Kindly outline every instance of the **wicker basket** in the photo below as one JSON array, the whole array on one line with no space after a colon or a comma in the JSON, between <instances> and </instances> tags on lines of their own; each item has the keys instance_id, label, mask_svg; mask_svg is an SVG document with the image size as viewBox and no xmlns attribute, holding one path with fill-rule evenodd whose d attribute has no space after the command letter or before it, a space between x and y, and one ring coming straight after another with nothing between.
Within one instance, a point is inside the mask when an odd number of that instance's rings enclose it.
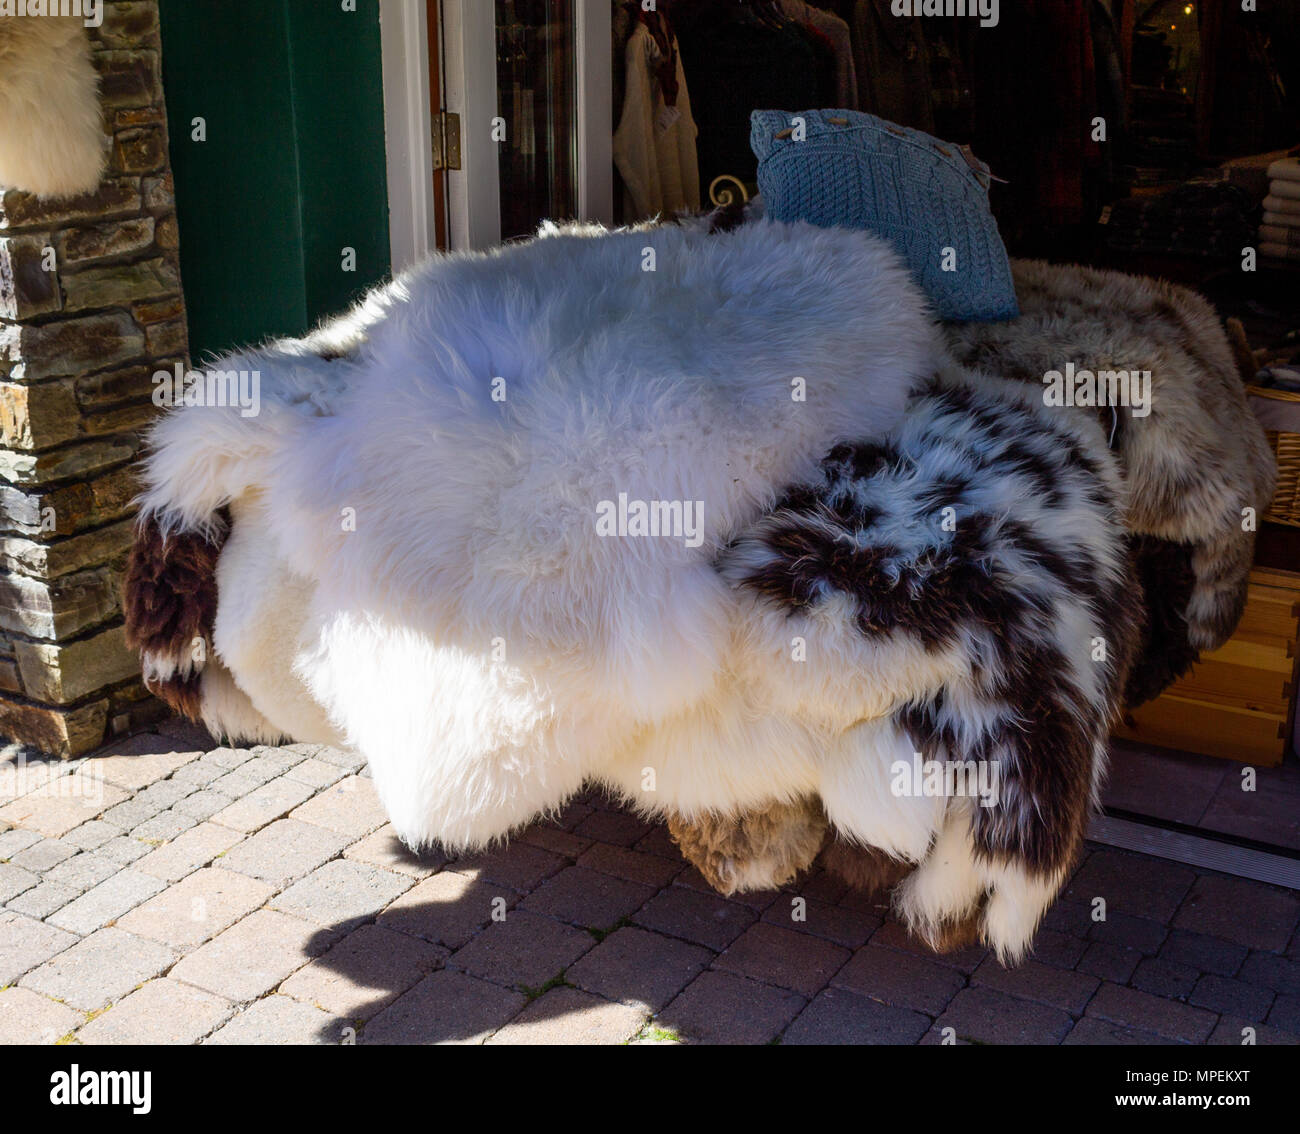
<instances>
[{"instance_id":1,"label":"wicker basket","mask_svg":"<svg viewBox=\"0 0 1300 1134\"><path fill-rule=\"evenodd\" d=\"M1300 433L1269 431L1265 432L1269 443L1273 449L1278 468L1278 482L1275 496L1264 518L1277 523L1300 527ZM1266 387L1252 386L1247 390L1250 396L1300 404L1300 394Z\"/></svg>"}]
</instances>

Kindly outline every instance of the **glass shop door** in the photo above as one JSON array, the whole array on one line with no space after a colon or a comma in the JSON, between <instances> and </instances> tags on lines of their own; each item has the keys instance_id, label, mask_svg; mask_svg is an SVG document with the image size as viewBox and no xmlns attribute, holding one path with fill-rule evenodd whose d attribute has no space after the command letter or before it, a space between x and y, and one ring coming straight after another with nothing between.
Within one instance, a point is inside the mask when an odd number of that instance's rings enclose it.
<instances>
[{"instance_id":1,"label":"glass shop door","mask_svg":"<svg viewBox=\"0 0 1300 1134\"><path fill-rule=\"evenodd\" d=\"M442 69L451 128L459 131L459 161L448 170L448 206L451 248L480 248L533 234L542 220L613 220L610 36L611 12L608 0L443 0Z\"/></svg>"}]
</instances>

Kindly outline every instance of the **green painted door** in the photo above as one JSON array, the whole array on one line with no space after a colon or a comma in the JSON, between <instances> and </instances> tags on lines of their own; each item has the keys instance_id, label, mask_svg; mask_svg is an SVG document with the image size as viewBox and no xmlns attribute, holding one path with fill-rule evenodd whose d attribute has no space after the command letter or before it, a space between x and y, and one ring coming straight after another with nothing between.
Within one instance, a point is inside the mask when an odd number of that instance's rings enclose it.
<instances>
[{"instance_id":1,"label":"green painted door","mask_svg":"<svg viewBox=\"0 0 1300 1134\"><path fill-rule=\"evenodd\" d=\"M191 355L196 360L273 335L302 334L322 317L342 309L390 271L378 0L277 0L248 4L200 0L160 0L163 74L179 223L181 265L188 312Z\"/></svg>"}]
</instances>

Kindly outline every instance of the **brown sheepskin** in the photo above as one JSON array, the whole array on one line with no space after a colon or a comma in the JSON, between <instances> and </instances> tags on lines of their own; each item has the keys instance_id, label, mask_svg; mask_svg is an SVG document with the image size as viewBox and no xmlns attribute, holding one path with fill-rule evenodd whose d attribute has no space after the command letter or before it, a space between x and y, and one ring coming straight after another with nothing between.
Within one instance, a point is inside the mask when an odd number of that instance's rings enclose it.
<instances>
[{"instance_id":1,"label":"brown sheepskin","mask_svg":"<svg viewBox=\"0 0 1300 1134\"><path fill-rule=\"evenodd\" d=\"M793 803L773 803L764 808L733 815L706 814L688 823L679 817L669 818L668 829L686 859L698 869L708 883L722 894L730 895L743 885L745 867L758 861L774 863L773 873L778 885L791 881L815 856L825 837L827 822L818 800L802 799Z\"/></svg>"},{"instance_id":2,"label":"brown sheepskin","mask_svg":"<svg viewBox=\"0 0 1300 1134\"><path fill-rule=\"evenodd\" d=\"M224 533L211 539L190 531L164 536L156 521L151 516L138 522L126 572L123 601L127 645L141 653L144 662L146 687L176 711L194 720L199 720L201 660L210 647L217 606L216 564L224 539Z\"/></svg>"}]
</instances>

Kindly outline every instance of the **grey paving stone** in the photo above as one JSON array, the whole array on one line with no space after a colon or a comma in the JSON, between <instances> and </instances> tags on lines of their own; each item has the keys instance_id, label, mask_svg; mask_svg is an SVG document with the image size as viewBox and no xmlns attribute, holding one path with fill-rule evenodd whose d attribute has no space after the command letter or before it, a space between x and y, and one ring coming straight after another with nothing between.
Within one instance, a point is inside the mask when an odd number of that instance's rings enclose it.
<instances>
[{"instance_id":1,"label":"grey paving stone","mask_svg":"<svg viewBox=\"0 0 1300 1134\"><path fill-rule=\"evenodd\" d=\"M0 860L6 860L43 840L38 832L21 828L13 828L6 830L0 830Z\"/></svg>"},{"instance_id":2,"label":"grey paving stone","mask_svg":"<svg viewBox=\"0 0 1300 1134\"><path fill-rule=\"evenodd\" d=\"M765 1044L776 1038L805 1006L806 1000L797 993L752 981L730 973L707 971L698 977L660 1013L655 1024L674 1030L686 1041L708 1044Z\"/></svg>"},{"instance_id":3,"label":"grey paving stone","mask_svg":"<svg viewBox=\"0 0 1300 1134\"><path fill-rule=\"evenodd\" d=\"M1237 978L1251 985L1291 994L1300 994L1300 962L1275 954L1256 952L1249 955Z\"/></svg>"},{"instance_id":4,"label":"grey paving stone","mask_svg":"<svg viewBox=\"0 0 1300 1134\"><path fill-rule=\"evenodd\" d=\"M144 856L136 864L136 868L142 872L169 882L177 881L209 863L243 839L242 834L212 823L201 823Z\"/></svg>"},{"instance_id":5,"label":"grey paving stone","mask_svg":"<svg viewBox=\"0 0 1300 1134\"><path fill-rule=\"evenodd\" d=\"M174 1045L195 1043L231 1016L235 1007L222 998L166 978L158 978L147 982L81 1028L75 1039L83 1044L130 1045Z\"/></svg>"},{"instance_id":6,"label":"grey paving stone","mask_svg":"<svg viewBox=\"0 0 1300 1134\"><path fill-rule=\"evenodd\" d=\"M1209 973L1225 976L1233 976L1238 972L1250 952L1245 946L1202 934L1180 929L1172 929L1159 954L1161 959Z\"/></svg>"},{"instance_id":7,"label":"grey paving stone","mask_svg":"<svg viewBox=\"0 0 1300 1134\"><path fill-rule=\"evenodd\" d=\"M352 774L292 810L291 817L332 830L354 841L383 826L387 821L387 813L380 802L372 780Z\"/></svg>"},{"instance_id":8,"label":"grey paving stone","mask_svg":"<svg viewBox=\"0 0 1300 1134\"><path fill-rule=\"evenodd\" d=\"M843 907L805 898L801 895L783 895L763 911L762 922L829 940L852 950L863 946L881 926L882 920L877 916L861 910ZM793 905L796 901L803 902L800 906ZM796 920L796 916L801 916L803 920Z\"/></svg>"},{"instance_id":9,"label":"grey paving stone","mask_svg":"<svg viewBox=\"0 0 1300 1134\"><path fill-rule=\"evenodd\" d=\"M1178 911L1173 923L1176 927L1220 938L1246 947L1280 952L1285 949L1300 920L1300 895L1243 879L1205 875L1198 878L1187 898Z\"/></svg>"},{"instance_id":10,"label":"grey paving stone","mask_svg":"<svg viewBox=\"0 0 1300 1134\"><path fill-rule=\"evenodd\" d=\"M345 1031L352 1032L350 1025L336 1019L320 1009L278 994L260 1000L242 1012L204 1042L213 1045L247 1045L270 1046L339 1044L349 1038Z\"/></svg>"},{"instance_id":11,"label":"grey paving stone","mask_svg":"<svg viewBox=\"0 0 1300 1134\"><path fill-rule=\"evenodd\" d=\"M717 896L700 892L683 886L674 885L654 896L631 919L645 928L688 940L720 952L741 934L756 918L755 913L741 904L728 902Z\"/></svg>"},{"instance_id":12,"label":"grey paving stone","mask_svg":"<svg viewBox=\"0 0 1300 1134\"><path fill-rule=\"evenodd\" d=\"M0 864L0 903L6 903L10 900L35 886L40 880L40 876L32 871L9 862Z\"/></svg>"},{"instance_id":13,"label":"grey paving stone","mask_svg":"<svg viewBox=\"0 0 1300 1134\"><path fill-rule=\"evenodd\" d=\"M340 935L274 910L258 909L185 957L170 971L169 976L237 1002L252 1001L277 986L292 973L325 951Z\"/></svg>"},{"instance_id":14,"label":"grey paving stone","mask_svg":"<svg viewBox=\"0 0 1300 1134\"><path fill-rule=\"evenodd\" d=\"M945 1028L953 1028L957 1039L971 1042L1002 1045L1049 1045L1061 1043L1075 1023L1069 1014L1051 1006L1017 998L987 987L979 987L960 990L927 1034L925 1043L939 1042Z\"/></svg>"},{"instance_id":15,"label":"grey paving stone","mask_svg":"<svg viewBox=\"0 0 1300 1134\"><path fill-rule=\"evenodd\" d=\"M132 837L155 844L175 838L185 831L195 826L198 821L192 816L173 809L168 809L155 815L135 828L131 832Z\"/></svg>"},{"instance_id":16,"label":"grey paving stone","mask_svg":"<svg viewBox=\"0 0 1300 1134\"><path fill-rule=\"evenodd\" d=\"M1132 916L1115 910L1108 910L1106 920L1091 923L1090 936L1093 940L1107 943L1123 948L1132 948L1146 955L1154 955L1158 953L1166 940L1168 931L1164 924L1150 919Z\"/></svg>"},{"instance_id":17,"label":"grey paving stone","mask_svg":"<svg viewBox=\"0 0 1300 1134\"><path fill-rule=\"evenodd\" d=\"M1290 1033L1300 1035L1300 996L1292 994L1282 994L1277 996L1269 1013L1267 1023L1275 1027Z\"/></svg>"},{"instance_id":18,"label":"grey paving stone","mask_svg":"<svg viewBox=\"0 0 1300 1134\"><path fill-rule=\"evenodd\" d=\"M25 975L20 984L84 1011L95 1011L123 996L137 985L161 973L176 959L172 951L157 943L139 938L122 930L110 927L98 930Z\"/></svg>"},{"instance_id":19,"label":"grey paving stone","mask_svg":"<svg viewBox=\"0 0 1300 1134\"><path fill-rule=\"evenodd\" d=\"M0 1046L37 1045L53 1045L72 1031L84 1018L83 1014L28 989L12 986L0 989Z\"/></svg>"},{"instance_id":20,"label":"grey paving stone","mask_svg":"<svg viewBox=\"0 0 1300 1134\"><path fill-rule=\"evenodd\" d=\"M804 998L811 998L827 984L851 957L849 950L827 941L774 925L759 923L746 930L714 963L715 968L798 992Z\"/></svg>"},{"instance_id":21,"label":"grey paving stone","mask_svg":"<svg viewBox=\"0 0 1300 1134\"><path fill-rule=\"evenodd\" d=\"M508 916L508 910L517 902L517 895L505 887L476 881L470 877L452 872L443 872L420 881L383 911L377 920L380 925L456 949L468 942L477 931L497 917Z\"/></svg>"},{"instance_id":22,"label":"grey paving stone","mask_svg":"<svg viewBox=\"0 0 1300 1134\"><path fill-rule=\"evenodd\" d=\"M982 946L974 945L944 953L936 953L923 942L909 934L900 923L888 919L871 938L871 944L904 952L921 959L969 974L975 970L990 953Z\"/></svg>"},{"instance_id":23,"label":"grey paving stone","mask_svg":"<svg viewBox=\"0 0 1300 1134\"><path fill-rule=\"evenodd\" d=\"M97 819L81 824L62 837L62 841L66 842L85 851L96 849L112 839L121 836L121 831L112 825Z\"/></svg>"},{"instance_id":24,"label":"grey paving stone","mask_svg":"<svg viewBox=\"0 0 1300 1134\"><path fill-rule=\"evenodd\" d=\"M502 884L517 892L526 893L568 866L564 857L523 842L513 841L506 846L477 854L462 857L449 864L448 869L474 877L485 882Z\"/></svg>"},{"instance_id":25,"label":"grey paving stone","mask_svg":"<svg viewBox=\"0 0 1300 1134\"><path fill-rule=\"evenodd\" d=\"M285 775L289 778L318 790L328 787L342 778L347 774L346 770L328 762L313 758L308 758L286 770Z\"/></svg>"},{"instance_id":26,"label":"grey paving stone","mask_svg":"<svg viewBox=\"0 0 1300 1134\"><path fill-rule=\"evenodd\" d=\"M212 818L212 822L249 834L287 815L305 800L312 797L312 787L280 776L243 795L238 795L230 806L219 811ZM214 787L219 791L226 792L225 780L218 780Z\"/></svg>"},{"instance_id":27,"label":"grey paving stone","mask_svg":"<svg viewBox=\"0 0 1300 1134\"><path fill-rule=\"evenodd\" d=\"M595 929L608 929L635 912L655 894L654 887L621 879L579 866L571 866L564 869L523 900L522 908L553 917L573 925ZM548 855L559 867L564 860ZM535 848L527 848L536 854L548 854Z\"/></svg>"},{"instance_id":28,"label":"grey paving stone","mask_svg":"<svg viewBox=\"0 0 1300 1134\"><path fill-rule=\"evenodd\" d=\"M1090 943L1078 937L1053 930L1043 929L1036 935L1032 948L1031 956L1040 962L1059 968L1074 968L1082 958L1087 950L1095 946L1102 947L1100 943Z\"/></svg>"},{"instance_id":29,"label":"grey paving stone","mask_svg":"<svg viewBox=\"0 0 1300 1134\"><path fill-rule=\"evenodd\" d=\"M1057 969L1029 959L1012 969L1005 968L991 956L972 975L972 985L987 986L1012 995L1050 1005L1078 1015L1101 984L1099 979L1086 973Z\"/></svg>"},{"instance_id":30,"label":"grey paving stone","mask_svg":"<svg viewBox=\"0 0 1300 1134\"><path fill-rule=\"evenodd\" d=\"M156 813L172 807L192 793L192 789L183 783L172 780L163 780L152 784L136 794L135 799L150 805Z\"/></svg>"},{"instance_id":31,"label":"grey paving stone","mask_svg":"<svg viewBox=\"0 0 1300 1134\"><path fill-rule=\"evenodd\" d=\"M180 951L199 945L263 904L273 894L273 888L265 882L223 869L209 867L200 870L164 890L118 919L117 926L139 936L158 941Z\"/></svg>"},{"instance_id":32,"label":"grey paving stone","mask_svg":"<svg viewBox=\"0 0 1300 1134\"><path fill-rule=\"evenodd\" d=\"M625 811L596 810L582 820L574 829L575 834L595 841L619 846L630 847L643 838L650 830L650 825Z\"/></svg>"},{"instance_id":33,"label":"grey paving stone","mask_svg":"<svg viewBox=\"0 0 1300 1134\"><path fill-rule=\"evenodd\" d=\"M579 837L550 823L536 823L517 836L518 840L558 854L570 860L575 860L594 843L590 840Z\"/></svg>"},{"instance_id":34,"label":"grey paving stone","mask_svg":"<svg viewBox=\"0 0 1300 1134\"><path fill-rule=\"evenodd\" d=\"M165 809L160 805L152 805L147 801L133 796L107 810L102 816L102 820L117 829L116 835L132 831Z\"/></svg>"},{"instance_id":35,"label":"grey paving stone","mask_svg":"<svg viewBox=\"0 0 1300 1134\"><path fill-rule=\"evenodd\" d=\"M127 793L109 784L73 775L60 775L44 786L0 807L0 823L24 827L51 838L61 837L89 820L99 817L105 810L118 804L127 797Z\"/></svg>"},{"instance_id":36,"label":"grey paving stone","mask_svg":"<svg viewBox=\"0 0 1300 1134\"><path fill-rule=\"evenodd\" d=\"M77 942L76 935L13 911L0 911L0 986L10 984L23 974L43 963Z\"/></svg>"},{"instance_id":37,"label":"grey paving stone","mask_svg":"<svg viewBox=\"0 0 1300 1134\"><path fill-rule=\"evenodd\" d=\"M50 916L49 924L83 935L91 933L124 914L163 889L165 884L160 880L128 868L121 870Z\"/></svg>"},{"instance_id":38,"label":"grey paving stone","mask_svg":"<svg viewBox=\"0 0 1300 1134\"><path fill-rule=\"evenodd\" d=\"M482 1043L488 1035L506 1023L526 1006L526 999L522 994L462 973L443 970L434 973L405 993L364 1027L358 1040L364 1044L409 1045Z\"/></svg>"},{"instance_id":39,"label":"grey paving stone","mask_svg":"<svg viewBox=\"0 0 1300 1134\"><path fill-rule=\"evenodd\" d=\"M680 857L675 860L629 848L602 843L596 843L582 851L577 861L578 866L597 871L619 878L659 888L665 886L685 868Z\"/></svg>"},{"instance_id":40,"label":"grey paving stone","mask_svg":"<svg viewBox=\"0 0 1300 1134\"><path fill-rule=\"evenodd\" d=\"M390 825L386 825L347 848L344 852L345 858L407 875L417 879L426 878L446 865L449 860L439 849L429 849L416 853L401 843Z\"/></svg>"},{"instance_id":41,"label":"grey paving stone","mask_svg":"<svg viewBox=\"0 0 1300 1134\"><path fill-rule=\"evenodd\" d=\"M1088 938L1092 926L1091 911L1089 907L1076 902L1059 899L1048 908L1041 924L1042 929L1049 930L1071 936L1082 938Z\"/></svg>"},{"instance_id":42,"label":"grey paving stone","mask_svg":"<svg viewBox=\"0 0 1300 1134\"><path fill-rule=\"evenodd\" d=\"M227 770L214 763L203 760L197 760L180 768L173 774L172 778L175 782L196 792L207 787L217 779L226 774Z\"/></svg>"},{"instance_id":43,"label":"grey paving stone","mask_svg":"<svg viewBox=\"0 0 1300 1134\"><path fill-rule=\"evenodd\" d=\"M1084 1017L1078 1021L1063 1041L1063 1045L1074 1046L1173 1046L1177 1041L1150 1032L1094 1017Z\"/></svg>"},{"instance_id":44,"label":"grey paving stone","mask_svg":"<svg viewBox=\"0 0 1300 1134\"><path fill-rule=\"evenodd\" d=\"M84 892L113 876L120 868L118 864L110 858L100 854L97 850L83 852L68 859L46 872L45 880L58 882Z\"/></svg>"},{"instance_id":45,"label":"grey paving stone","mask_svg":"<svg viewBox=\"0 0 1300 1134\"><path fill-rule=\"evenodd\" d=\"M1086 1008L1086 1014L1137 1029L1150 1031L1185 1043L1203 1043L1208 1037L1217 1019L1214 1013L1132 989L1104 983Z\"/></svg>"},{"instance_id":46,"label":"grey paving stone","mask_svg":"<svg viewBox=\"0 0 1300 1134\"><path fill-rule=\"evenodd\" d=\"M824 990L802 1011L781 1037L782 1045L908 1045L917 1043L930 1027L931 1019L916 1012L883 1004L843 989L829 988Z\"/></svg>"},{"instance_id":47,"label":"grey paving stone","mask_svg":"<svg viewBox=\"0 0 1300 1134\"><path fill-rule=\"evenodd\" d=\"M642 1005L652 1012L658 1011L672 999L712 961L714 955L704 948L635 927L623 927L608 936L566 970L566 980L575 986L612 1000Z\"/></svg>"},{"instance_id":48,"label":"grey paving stone","mask_svg":"<svg viewBox=\"0 0 1300 1134\"><path fill-rule=\"evenodd\" d=\"M226 868L279 885L285 885L304 876L338 854L348 841L342 836L318 827L291 819L282 819L271 824L227 851L221 858L221 865Z\"/></svg>"},{"instance_id":49,"label":"grey paving stone","mask_svg":"<svg viewBox=\"0 0 1300 1134\"><path fill-rule=\"evenodd\" d=\"M247 833L251 833L286 815L314 793L312 788L284 777L280 777L263 784L246 794L236 797L235 801L212 817L213 822ZM216 782L215 790L226 791L222 786L225 780ZM237 774L244 774L242 767Z\"/></svg>"},{"instance_id":50,"label":"grey paving stone","mask_svg":"<svg viewBox=\"0 0 1300 1134\"><path fill-rule=\"evenodd\" d=\"M556 987L534 1000L516 1018L485 1041L491 1045L582 1045L623 1044L636 1036L646 1022L646 1013L638 1007L609 1001L571 987Z\"/></svg>"},{"instance_id":51,"label":"grey paving stone","mask_svg":"<svg viewBox=\"0 0 1300 1134\"><path fill-rule=\"evenodd\" d=\"M1105 942L1092 942L1076 966L1080 972L1121 984L1128 983L1144 956L1138 950Z\"/></svg>"},{"instance_id":52,"label":"grey paving stone","mask_svg":"<svg viewBox=\"0 0 1300 1134\"><path fill-rule=\"evenodd\" d=\"M298 1000L315 1005L341 1020L355 1022L368 1020L392 1003L397 997L443 964L448 954L446 950L416 938L371 924L357 929L286 980L278 991Z\"/></svg>"},{"instance_id":53,"label":"grey paving stone","mask_svg":"<svg viewBox=\"0 0 1300 1134\"><path fill-rule=\"evenodd\" d=\"M243 766L247 769L264 769L271 774L268 779L282 775L299 765L307 758L305 753L298 749L290 747L280 747L260 746L253 749L253 759Z\"/></svg>"},{"instance_id":54,"label":"grey paving stone","mask_svg":"<svg viewBox=\"0 0 1300 1134\"><path fill-rule=\"evenodd\" d=\"M756 917L783 896L783 891L747 891L737 893L723 899L730 904L743 907L753 912ZM718 896L717 891L703 877L695 867L687 866L674 880L674 887L690 890L710 896Z\"/></svg>"},{"instance_id":55,"label":"grey paving stone","mask_svg":"<svg viewBox=\"0 0 1300 1134\"><path fill-rule=\"evenodd\" d=\"M375 917L377 913L413 885L409 877L340 858L327 863L287 889L271 902L272 907L322 925L349 928Z\"/></svg>"},{"instance_id":56,"label":"grey paving stone","mask_svg":"<svg viewBox=\"0 0 1300 1134\"><path fill-rule=\"evenodd\" d=\"M60 839L38 839L40 840L18 851L9 857L12 864L37 873L42 874L79 852L78 847ZM0 850L0 858L5 857Z\"/></svg>"},{"instance_id":57,"label":"grey paving stone","mask_svg":"<svg viewBox=\"0 0 1300 1134\"><path fill-rule=\"evenodd\" d=\"M352 772L358 772L365 767L365 759L356 752L322 746L312 754L314 758L333 764Z\"/></svg>"},{"instance_id":58,"label":"grey paving stone","mask_svg":"<svg viewBox=\"0 0 1300 1134\"><path fill-rule=\"evenodd\" d=\"M174 811L200 822L205 821L232 804L234 800L223 793L212 789L197 790L175 804Z\"/></svg>"},{"instance_id":59,"label":"grey paving stone","mask_svg":"<svg viewBox=\"0 0 1300 1134\"><path fill-rule=\"evenodd\" d=\"M128 791L140 791L155 783L165 780L183 766L199 759L199 752L158 751L167 746L157 736L141 735L117 743L104 754L87 760L84 767L88 773L101 776L104 780Z\"/></svg>"},{"instance_id":60,"label":"grey paving stone","mask_svg":"<svg viewBox=\"0 0 1300 1134\"><path fill-rule=\"evenodd\" d=\"M452 956L451 964L469 973L509 987L539 988L595 946L595 940L587 932L523 910L514 910L502 921L493 923Z\"/></svg>"},{"instance_id":61,"label":"grey paving stone","mask_svg":"<svg viewBox=\"0 0 1300 1134\"><path fill-rule=\"evenodd\" d=\"M1184 999L1190 994L1201 974L1196 968L1159 957L1143 959L1128 982L1131 987L1168 999Z\"/></svg>"},{"instance_id":62,"label":"grey paving stone","mask_svg":"<svg viewBox=\"0 0 1300 1134\"><path fill-rule=\"evenodd\" d=\"M7 908L37 919L44 919L76 898L81 893L74 888L54 882L44 881L12 899L6 904Z\"/></svg>"},{"instance_id":63,"label":"grey paving stone","mask_svg":"<svg viewBox=\"0 0 1300 1134\"><path fill-rule=\"evenodd\" d=\"M1196 876L1193 870L1179 864L1104 847L1092 853L1063 892L1065 899L1089 905L1096 896L1106 899L1108 910L1153 920L1166 921L1172 917L1189 891Z\"/></svg>"},{"instance_id":64,"label":"grey paving stone","mask_svg":"<svg viewBox=\"0 0 1300 1134\"><path fill-rule=\"evenodd\" d=\"M1242 981L1210 974L1200 978L1189 998L1189 1004L1254 1022L1261 1022L1267 1017L1274 998L1273 990L1253 986Z\"/></svg>"},{"instance_id":65,"label":"grey paving stone","mask_svg":"<svg viewBox=\"0 0 1300 1134\"><path fill-rule=\"evenodd\" d=\"M952 968L917 956L871 944L859 950L852 958L831 980L833 985L897 1007L905 1007L935 1015L943 1010L966 982L961 974Z\"/></svg>"},{"instance_id":66,"label":"grey paving stone","mask_svg":"<svg viewBox=\"0 0 1300 1134\"><path fill-rule=\"evenodd\" d=\"M146 855L153 849L151 844L133 836L120 836L103 844L96 852L122 866L130 865Z\"/></svg>"},{"instance_id":67,"label":"grey paving stone","mask_svg":"<svg viewBox=\"0 0 1300 1134\"><path fill-rule=\"evenodd\" d=\"M235 769L252 759L252 752L247 749L234 749L223 747L212 750L202 757L201 762L213 765L229 771Z\"/></svg>"}]
</instances>

